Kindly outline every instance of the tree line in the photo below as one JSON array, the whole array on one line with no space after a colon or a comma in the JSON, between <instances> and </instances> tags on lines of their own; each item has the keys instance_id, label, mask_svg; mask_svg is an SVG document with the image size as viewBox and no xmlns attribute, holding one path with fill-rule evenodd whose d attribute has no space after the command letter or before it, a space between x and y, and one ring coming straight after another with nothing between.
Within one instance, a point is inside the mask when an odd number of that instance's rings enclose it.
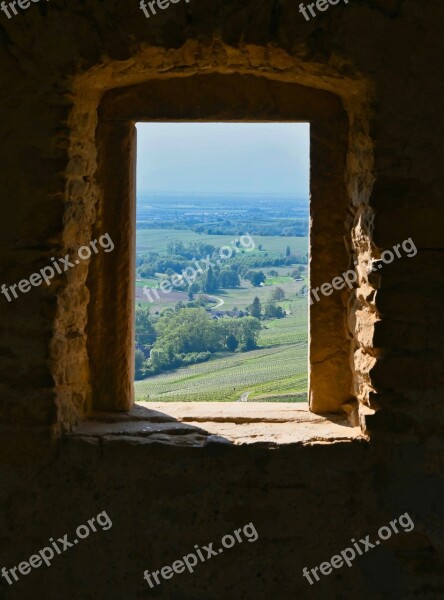
<instances>
[{"instance_id":1,"label":"tree line","mask_svg":"<svg viewBox=\"0 0 444 600\"><path fill-rule=\"evenodd\" d=\"M261 271L257 272L257 268L289 266L294 264L305 265L308 261L307 256L293 254L287 245L285 255L275 256L266 252L253 253L245 253L245 248L238 249L232 258L226 259L218 264L219 257L215 246L209 243L197 242L185 243L181 241L173 241L168 244L167 255L161 255L155 251L137 257L136 262L137 275L144 279L162 274L165 279L171 281L174 276L196 268L195 260L200 260L209 256L214 263L213 267L208 268L203 275L198 277L192 282L184 279L180 285L172 281L173 287L179 291L189 292L190 299L197 293L214 293L221 289L234 289L240 287L242 278L250 281L254 287L258 287L266 282L266 275Z\"/></svg>"},{"instance_id":2,"label":"tree line","mask_svg":"<svg viewBox=\"0 0 444 600\"><path fill-rule=\"evenodd\" d=\"M159 316L150 314L150 307L138 305L136 309L136 378L149 377L175 368L208 360L217 351L245 352L257 348L257 341L261 326L259 319L251 316L235 318L212 319L211 314L202 308L177 307L176 310L166 308Z\"/></svg>"}]
</instances>

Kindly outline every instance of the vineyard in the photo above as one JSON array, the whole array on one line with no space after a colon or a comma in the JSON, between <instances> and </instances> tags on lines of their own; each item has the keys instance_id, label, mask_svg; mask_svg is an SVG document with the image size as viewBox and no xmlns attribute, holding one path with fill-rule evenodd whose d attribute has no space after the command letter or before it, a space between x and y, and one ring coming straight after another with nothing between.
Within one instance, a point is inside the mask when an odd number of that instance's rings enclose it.
<instances>
[{"instance_id":1,"label":"vineyard","mask_svg":"<svg viewBox=\"0 0 444 600\"><path fill-rule=\"evenodd\" d=\"M190 366L143 381L135 382L136 400L156 402L163 401L213 401L226 402L240 400L241 396L248 392L248 401L269 401L298 402L307 400L307 298L302 298L282 303L292 313L284 319L264 322L265 327L259 337L259 349L244 353L218 353L208 362Z\"/></svg>"}]
</instances>

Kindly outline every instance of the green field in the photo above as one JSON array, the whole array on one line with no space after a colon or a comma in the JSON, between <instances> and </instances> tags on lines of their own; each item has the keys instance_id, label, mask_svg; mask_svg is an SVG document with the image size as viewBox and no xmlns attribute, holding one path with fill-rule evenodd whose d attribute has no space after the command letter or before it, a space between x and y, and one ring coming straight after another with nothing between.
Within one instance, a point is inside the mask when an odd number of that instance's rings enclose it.
<instances>
[{"instance_id":1,"label":"green field","mask_svg":"<svg viewBox=\"0 0 444 600\"><path fill-rule=\"evenodd\" d=\"M244 353L218 353L208 362L183 368L135 383L136 400L157 402L162 401L237 401L244 393L249 392L248 401L307 401L307 299L299 299L282 304L292 313L284 319L263 322L266 328L262 330L259 339L260 349Z\"/></svg>"},{"instance_id":2,"label":"green field","mask_svg":"<svg viewBox=\"0 0 444 600\"><path fill-rule=\"evenodd\" d=\"M306 270L303 282L296 282L288 275L296 266L287 266L283 267L264 267L251 270L263 271L267 277L264 287L254 288L248 281L242 281L242 287L234 290L222 290L216 295L225 301L222 310L245 309L253 300L254 296L258 296L263 303L272 293L273 286L282 287L288 296L293 296L307 283ZM198 241L212 244L217 248L230 244L233 240L233 236L198 234L189 230L149 229L137 229L137 254L141 254L151 251L166 255L168 243L172 241L182 241L186 243ZM306 255L308 244L308 239L303 237L267 236L256 236L252 238L256 246L254 250L245 251L247 255L252 253L261 254L267 252L277 255L284 254L287 246L296 254ZM153 293L151 305L153 312L172 307L180 300L186 302L188 298L186 293L181 294L176 292L172 294L160 294L160 300ZM136 288L158 288L161 278L157 276L145 279L136 279ZM143 303L148 302L146 297L139 292L137 302ZM277 276L267 275L270 270L277 272ZM258 246L262 244L263 250L259 251Z\"/></svg>"},{"instance_id":3,"label":"green field","mask_svg":"<svg viewBox=\"0 0 444 600\"><path fill-rule=\"evenodd\" d=\"M218 292L217 296L225 301L221 309L226 310L232 310L236 308L240 310L245 310L251 303L256 295L260 300L264 304L271 295L274 287L270 286L254 287L243 280L241 288L230 290L223 290ZM308 282L304 279L301 283L290 279L288 283L278 285L285 291L287 297L294 297L297 292Z\"/></svg>"},{"instance_id":4,"label":"green field","mask_svg":"<svg viewBox=\"0 0 444 600\"><path fill-rule=\"evenodd\" d=\"M234 247L230 244L235 238L235 236L198 234L190 230L148 229L137 229L137 254L142 254L152 250L161 254L166 254L168 243L172 241L182 241L186 243L198 241L212 244L217 248L224 246L229 246ZM268 251L277 254L284 253L287 246L290 246L292 252L296 254L301 254L305 255L307 251L307 237L265 236L254 236L255 252L259 252L258 248L261 243L264 252Z\"/></svg>"},{"instance_id":5,"label":"green field","mask_svg":"<svg viewBox=\"0 0 444 600\"><path fill-rule=\"evenodd\" d=\"M135 284L136 288L141 287L142 289L145 285L149 288L156 288L158 287L160 282L160 278L155 277L151 277L149 278L141 279L137 279Z\"/></svg>"},{"instance_id":6,"label":"green field","mask_svg":"<svg viewBox=\"0 0 444 600\"><path fill-rule=\"evenodd\" d=\"M277 285L281 286L283 284L290 284L294 281L292 277L288 276L270 276L269 278L268 276L264 286L268 286L272 285L277 286Z\"/></svg>"},{"instance_id":7,"label":"green field","mask_svg":"<svg viewBox=\"0 0 444 600\"><path fill-rule=\"evenodd\" d=\"M208 307L215 306L219 300L223 300L223 305L220 306L220 310L244 310L252 303L255 296L259 297L260 301L264 303L268 300L273 291L274 287L281 287L285 292L287 298L294 297L301 289L304 285L308 285L305 276L302 282L296 282L290 278L284 283L272 286L253 287L249 282L243 280L240 288L225 290L220 290L215 294L213 304L209 304ZM188 295L184 292L180 293L176 292L169 293L164 294L159 292L159 300L152 293L151 297L150 308L152 313L168 308L173 308L179 300L186 302L188 301ZM152 278L149 280L136 281L136 287L141 288L146 284L148 288L156 288L159 280ZM144 304L149 300L144 296L138 296L137 302Z\"/></svg>"},{"instance_id":8,"label":"green field","mask_svg":"<svg viewBox=\"0 0 444 600\"><path fill-rule=\"evenodd\" d=\"M136 401L218 401L225 402L242 400L254 401L298 402L307 400L308 300L298 295L304 285L308 285L308 272L306 266L302 281L296 282L289 274L295 266L260 268L268 276L265 285L254 288L248 281L242 280L240 288L220 290L214 296L213 303L209 307L218 305L219 311L245 310L257 295L263 306L278 285L284 290L287 300L279 304L288 312L284 319L262 322L263 326L258 342L259 348L250 352L220 353L213 355L210 361L167 372L135 383ZM218 248L225 246L233 247L234 236L198 234L189 230L149 229L137 229L137 253L142 254L151 251L166 255L168 242L181 240L185 243L198 241L209 243ZM278 256L284 253L289 245L292 253L305 255L308 248L307 237L254 236L255 249L245 254L268 252ZM188 298L187 294L174 291L170 294L160 294L160 300L152 296L153 300L150 304L152 314L169 307L173 308L179 300L186 302ZM157 288L161 278L137 279L137 302L149 302L140 289L145 285L149 288ZM272 269L278 275L268 275Z\"/></svg>"}]
</instances>

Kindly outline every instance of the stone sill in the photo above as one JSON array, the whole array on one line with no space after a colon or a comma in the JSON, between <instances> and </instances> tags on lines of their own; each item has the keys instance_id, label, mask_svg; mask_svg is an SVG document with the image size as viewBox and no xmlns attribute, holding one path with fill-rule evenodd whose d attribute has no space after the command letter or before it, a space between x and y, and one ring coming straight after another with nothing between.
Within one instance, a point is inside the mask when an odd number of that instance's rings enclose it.
<instances>
[{"instance_id":1,"label":"stone sill","mask_svg":"<svg viewBox=\"0 0 444 600\"><path fill-rule=\"evenodd\" d=\"M212 444L248 445L257 444L273 447L292 444L305 445L351 442L355 440L366 440L360 429L351 426L345 416L337 415L316 415L310 412L307 403L220 403L211 402L199 403L167 402L169 403L138 403L129 413L93 413L88 420L79 424L67 436L71 437L94 438L108 442L115 441L144 444L157 443L181 446L202 447Z\"/></svg>"}]
</instances>

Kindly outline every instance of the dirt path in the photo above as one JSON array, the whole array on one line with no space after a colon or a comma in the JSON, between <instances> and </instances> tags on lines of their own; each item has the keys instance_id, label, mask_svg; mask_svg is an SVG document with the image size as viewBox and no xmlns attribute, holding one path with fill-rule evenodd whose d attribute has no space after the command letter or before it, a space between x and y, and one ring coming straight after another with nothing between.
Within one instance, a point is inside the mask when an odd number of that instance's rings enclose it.
<instances>
[{"instance_id":1,"label":"dirt path","mask_svg":"<svg viewBox=\"0 0 444 600\"><path fill-rule=\"evenodd\" d=\"M218 299L218 304L211 308L211 310L215 310L219 308L225 304L225 301L221 298L220 298L213 296L217 301Z\"/></svg>"},{"instance_id":2,"label":"dirt path","mask_svg":"<svg viewBox=\"0 0 444 600\"><path fill-rule=\"evenodd\" d=\"M249 394L250 396L251 391L248 391L243 393L238 401L239 402L247 402L248 400Z\"/></svg>"}]
</instances>

